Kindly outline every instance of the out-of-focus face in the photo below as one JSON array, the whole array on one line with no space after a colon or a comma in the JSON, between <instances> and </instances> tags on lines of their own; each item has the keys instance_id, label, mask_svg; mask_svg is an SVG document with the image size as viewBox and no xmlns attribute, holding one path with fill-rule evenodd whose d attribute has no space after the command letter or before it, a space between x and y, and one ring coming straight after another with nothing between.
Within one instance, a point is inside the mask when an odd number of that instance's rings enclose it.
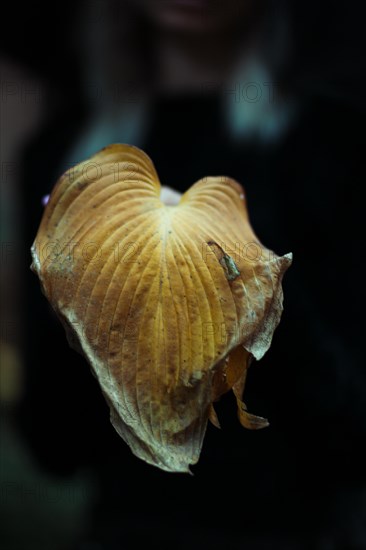
<instances>
[{"instance_id":1,"label":"out-of-focus face","mask_svg":"<svg viewBox=\"0 0 366 550\"><path fill-rule=\"evenodd\" d=\"M251 6L251 0L135 0L134 4L139 6L146 16L160 27L168 30L195 33L218 32L227 30L236 25Z\"/></svg>"}]
</instances>

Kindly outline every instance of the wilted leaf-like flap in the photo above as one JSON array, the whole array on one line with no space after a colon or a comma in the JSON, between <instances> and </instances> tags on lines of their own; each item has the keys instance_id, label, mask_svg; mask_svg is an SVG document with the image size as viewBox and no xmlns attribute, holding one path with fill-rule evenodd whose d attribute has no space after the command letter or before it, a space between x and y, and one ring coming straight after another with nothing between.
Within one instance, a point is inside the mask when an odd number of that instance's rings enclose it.
<instances>
[{"instance_id":1,"label":"wilted leaf-like flap","mask_svg":"<svg viewBox=\"0 0 366 550\"><path fill-rule=\"evenodd\" d=\"M47 206L32 250L34 270L38 273L44 292L66 327L74 346L84 353L90 363L110 407L113 425L135 454L148 462L168 471L185 471L198 460L213 396L213 380L232 350L241 345L258 359L268 348L282 310L281 277L291 261L290 256L279 258L262 247L249 225L242 187L230 178L207 178L196 183L185 193L178 206L165 206L160 200L160 184L152 161L139 149L126 145L111 145L64 174L57 183Z\"/></svg>"}]
</instances>

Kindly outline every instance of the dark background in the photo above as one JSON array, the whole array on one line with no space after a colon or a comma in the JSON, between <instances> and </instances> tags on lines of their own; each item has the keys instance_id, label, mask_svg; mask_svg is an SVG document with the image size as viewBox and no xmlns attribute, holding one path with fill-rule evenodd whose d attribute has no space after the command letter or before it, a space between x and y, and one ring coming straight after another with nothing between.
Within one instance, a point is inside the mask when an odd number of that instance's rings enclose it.
<instances>
[{"instance_id":1,"label":"dark background","mask_svg":"<svg viewBox=\"0 0 366 550\"><path fill-rule=\"evenodd\" d=\"M357 3L282 3L276 10L277 21L283 17L292 37L285 66L273 77L297 108L287 130L269 142L249 138L232 140L223 126L220 90L155 93L138 143L152 158L162 182L183 191L204 175L226 174L240 181L246 190L252 224L263 244L281 254L292 251L295 259L284 280L285 310L270 351L249 372L245 398L250 411L269 418L270 428L259 432L245 431L236 419L234 398L228 394L216 406L223 430L219 431L209 425L199 463L191 469L195 476L175 475L159 471L135 458L110 424L108 409L84 359L69 348L62 328L50 309L30 268L30 251L42 214L41 200L70 162L70 148L92 118L95 106L86 100L83 74L87 60L81 28L103 25L98 5L93 17L81 2L42 5L37 2L23 6L8 5L2 19L1 46L2 169L1 390L1 533L3 549L68 549L87 550L145 548L200 548L366 550L366 483L364 442L366 433L366 378L363 346L365 337L364 156L365 111L363 79L365 58L361 12ZM149 24L142 20L137 42L149 42Z\"/></svg>"}]
</instances>

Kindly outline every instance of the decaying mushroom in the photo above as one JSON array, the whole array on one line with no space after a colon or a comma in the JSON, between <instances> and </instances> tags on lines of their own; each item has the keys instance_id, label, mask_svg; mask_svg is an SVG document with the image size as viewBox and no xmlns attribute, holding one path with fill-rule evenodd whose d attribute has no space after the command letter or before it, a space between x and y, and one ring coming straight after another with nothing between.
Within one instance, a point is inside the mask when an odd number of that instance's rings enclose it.
<instances>
[{"instance_id":1,"label":"decaying mushroom","mask_svg":"<svg viewBox=\"0 0 366 550\"><path fill-rule=\"evenodd\" d=\"M109 406L113 426L138 457L164 470L187 473L190 465L198 461L208 419L219 425L212 403L232 388L237 399L240 422L247 428L262 428L268 424L265 419L249 414L241 399L248 367L251 358L260 359L268 349L282 311L281 278L291 262L291 254L280 257L262 246L249 224L243 188L231 178L209 177L195 183L174 207L161 203L159 179L150 158L140 150L128 145L115 144L105 148L91 158L66 172L57 183L46 206L39 230L32 248L33 270L38 274L43 291L65 327L70 344L87 358Z\"/></svg>"}]
</instances>

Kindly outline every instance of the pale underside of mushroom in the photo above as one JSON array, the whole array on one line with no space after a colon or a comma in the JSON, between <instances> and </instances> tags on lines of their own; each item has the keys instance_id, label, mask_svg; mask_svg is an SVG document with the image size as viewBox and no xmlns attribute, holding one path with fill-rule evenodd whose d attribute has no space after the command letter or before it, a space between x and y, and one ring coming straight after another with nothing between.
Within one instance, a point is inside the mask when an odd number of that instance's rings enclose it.
<instances>
[{"instance_id":1,"label":"pale underside of mushroom","mask_svg":"<svg viewBox=\"0 0 366 550\"><path fill-rule=\"evenodd\" d=\"M208 420L219 426L212 403L232 388L237 399L239 418L244 427L257 429L268 425L266 420L248 413L242 399L247 369L252 358L260 359L268 349L282 312L282 276L291 263L291 254L279 257L262 245L250 226L242 186L228 177L207 177L194 184L175 205L165 205L160 198L161 186L152 161L140 150L130 145L116 144L107 147L89 159L66 172L58 181L47 205L32 249L33 269L38 275L44 293L65 327L70 344L86 357L109 405L112 424L137 457L164 470L176 472L189 472L189 465L198 461Z\"/></svg>"}]
</instances>

